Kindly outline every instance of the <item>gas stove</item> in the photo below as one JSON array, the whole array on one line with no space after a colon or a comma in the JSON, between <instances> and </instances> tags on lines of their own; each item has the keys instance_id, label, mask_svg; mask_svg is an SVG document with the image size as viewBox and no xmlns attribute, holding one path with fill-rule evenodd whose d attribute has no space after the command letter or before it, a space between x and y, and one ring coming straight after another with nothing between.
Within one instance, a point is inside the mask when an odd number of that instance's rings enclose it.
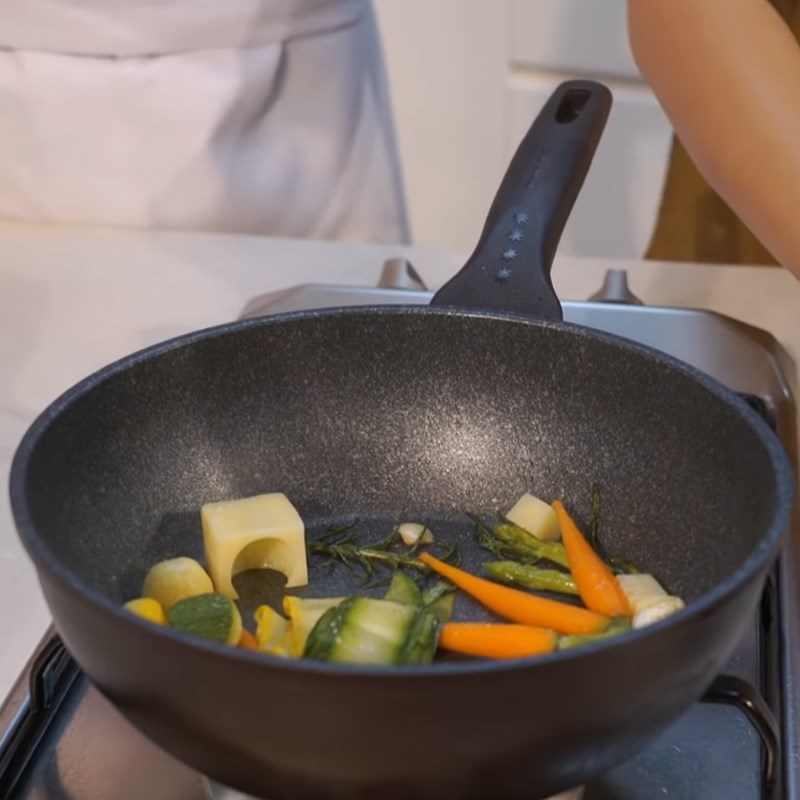
<instances>
[{"instance_id":1,"label":"gas stove","mask_svg":"<svg viewBox=\"0 0 800 800\"><path fill-rule=\"evenodd\" d=\"M797 623L800 599L800 526L796 517L788 542L768 580L759 609L727 668L702 699L663 735L630 760L567 796L587 800L651 800L662 797L680 800L800 800L800 659L800 630ZM49 631L0 710L0 799L84 800L234 800L242 795L212 783L162 751L130 726L91 685L72 660L55 633ZM794 365L771 334L704 310L643 306L628 288L624 273L610 271L601 290L586 302L564 302L565 320L618 334L649 345L697 366L743 396L772 426L797 464L796 408L793 390ZM303 309L368 304L427 304L431 296L409 263L397 258L386 263L378 287L300 286L254 299L243 311L243 318Z\"/></svg>"}]
</instances>

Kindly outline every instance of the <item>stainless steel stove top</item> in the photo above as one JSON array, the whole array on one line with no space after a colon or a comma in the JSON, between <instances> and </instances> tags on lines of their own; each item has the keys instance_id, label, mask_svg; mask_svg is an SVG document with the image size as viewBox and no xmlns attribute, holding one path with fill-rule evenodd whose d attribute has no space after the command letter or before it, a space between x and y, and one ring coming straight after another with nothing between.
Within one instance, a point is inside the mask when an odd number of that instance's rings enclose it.
<instances>
[{"instance_id":1,"label":"stainless steel stove top","mask_svg":"<svg viewBox=\"0 0 800 800\"><path fill-rule=\"evenodd\" d=\"M766 587L761 607L727 668L728 678L717 682L706 702L696 704L663 736L639 754L583 789L584 800L651 800L662 797L678 800L800 800L800 690L795 681L800 672L800 630L797 623L800 606L800 527L795 519L792 535ZM0 797L45 800L227 800L235 795L209 782L144 739L92 688L57 641L46 638L0 711ZM796 410L793 391L794 365L771 335L733 320L704 311L641 306L627 290L622 273L608 275L604 289L589 302L564 303L565 319L621 335L661 349L698 367L745 396L772 424L793 459L797 461ZM386 264L380 288L304 285L255 299L244 309L243 317L303 309L366 304L425 304L431 297L407 263L397 260ZM780 753L761 744L777 731L781 740ZM775 756L774 781L768 786L769 756Z\"/></svg>"}]
</instances>

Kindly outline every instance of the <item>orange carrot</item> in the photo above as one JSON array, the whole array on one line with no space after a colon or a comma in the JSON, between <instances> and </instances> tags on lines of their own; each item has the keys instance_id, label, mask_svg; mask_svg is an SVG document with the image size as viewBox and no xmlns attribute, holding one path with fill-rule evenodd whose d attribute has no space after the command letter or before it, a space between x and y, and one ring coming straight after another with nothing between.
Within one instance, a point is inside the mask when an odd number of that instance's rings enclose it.
<instances>
[{"instance_id":1,"label":"orange carrot","mask_svg":"<svg viewBox=\"0 0 800 800\"><path fill-rule=\"evenodd\" d=\"M602 632L610 622L608 618L592 611L572 605L544 598L518 590L506 587L476 576L445 563L426 552L418 556L426 565L472 596L488 608L511 621L527 625L550 628L562 634L582 635Z\"/></svg>"},{"instance_id":2,"label":"orange carrot","mask_svg":"<svg viewBox=\"0 0 800 800\"><path fill-rule=\"evenodd\" d=\"M556 499L552 504L558 519L570 569L574 578L582 600L589 609L610 617L632 616L631 608L618 580L612 571L594 550L584 537L562 503Z\"/></svg>"},{"instance_id":3,"label":"orange carrot","mask_svg":"<svg viewBox=\"0 0 800 800\"><path fill-rule=\"evenodd\" d=\"M438 645L445 649L470 655L492 658L512 658L538 655L551 652L555 649L558 637L555 631L545 628L514 624L492 623L448 623L443 626Z\"/></svg>"},{"instance_id":4,"label":"orange carrot","mask_svg":"<svg viewBox=\"0 0 800 800\"><path fill-rule=\"evenodd\" d=\"M258 650L258 643L256 637L246 629L242 627L242 630L238 645L241 648L254 650Z\"/></svg>"}]
</instances>

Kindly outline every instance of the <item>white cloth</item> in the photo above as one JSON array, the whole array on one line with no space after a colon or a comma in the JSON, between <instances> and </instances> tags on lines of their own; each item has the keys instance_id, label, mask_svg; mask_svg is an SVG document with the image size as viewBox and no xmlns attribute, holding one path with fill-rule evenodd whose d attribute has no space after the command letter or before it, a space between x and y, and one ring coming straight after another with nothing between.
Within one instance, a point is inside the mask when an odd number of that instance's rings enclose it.
<instances>
[{"instance_id":1,"label":"white cloth","mask_svg":"<svg viewBox=\"0 0 800 800\"><path fill-rule=\"evenodd\" d=\"M14 0L0 6L0 219L224 231L363 241L407 241L408 235L401 181L379 41L369 0Z\"/></svg>"}]
</instances>

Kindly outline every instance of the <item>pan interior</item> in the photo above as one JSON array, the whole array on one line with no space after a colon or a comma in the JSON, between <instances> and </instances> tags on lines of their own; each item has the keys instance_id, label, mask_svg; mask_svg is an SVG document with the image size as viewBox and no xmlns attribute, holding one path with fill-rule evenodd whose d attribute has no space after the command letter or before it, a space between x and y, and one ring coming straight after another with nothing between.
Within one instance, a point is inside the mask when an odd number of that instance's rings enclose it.
<instances>
[{"instance_id":1,"label":"pan interior","mask_svg":"<svg viewBox=\"0 0 800 800\"><path fill-rule=\"evenodd\" d=\"M181 554L203 558L199 508L205 502L284 490L304 518L313 538L332 524L358 519L364 540L378 540L402 519L430 520L441 541L458 542L467 568L492 558L475 546L466 511L492 516L527 490L547 499L563 498L583 524L588 519L594 482L602 488L601 537L608 550L655 574L673 592L692 600L730 574L758 544L771 523L776 493L775 473L763 442L743 415L693 377L658 358L576 329L441 312L402 313L387 310L309 315L242 326L159 351L116 371L71 401L41 432L28 465L27 499L36 532L50 552L79 580L117 601L137 595L146 569L160 559ZM327 572L312 558L310 595L361 591L361 581L342 569Z\"/></svg>"}]
</instances>

